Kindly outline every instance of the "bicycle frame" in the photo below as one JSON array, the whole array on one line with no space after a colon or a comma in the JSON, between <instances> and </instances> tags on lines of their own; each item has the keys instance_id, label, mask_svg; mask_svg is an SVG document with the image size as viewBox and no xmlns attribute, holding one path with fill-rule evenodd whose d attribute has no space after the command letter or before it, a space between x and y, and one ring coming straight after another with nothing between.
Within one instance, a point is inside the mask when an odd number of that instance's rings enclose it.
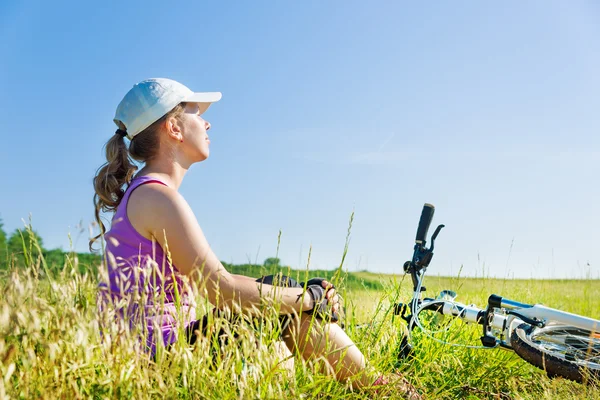
<instances>
[{"instance_id":1,"label":"bicycle frame","mask_svg":"<svg viewBox=\"0 0 600 400\"><path fill-rule=\"evenodd\" d=\"M453 301L458 296L454 291L443 290L436 299L429 298L421 299L421 293L427 290L423 285L424 276L433 256L434 241L444 225L439 225L432 236L430 249L426 247L426 237L434 212L434 207L430 204L425 204L419 221L412 260L404 263L404 272L411 275L413 286L413 297L409 304L396 303L393 314L400 315L407 322L409 334L417 325L429 338L447 345L471 348L502 348L513 351L525 361L545 371L549 377L559 376L581 383L587 383L591 379L600 381L600 321L537 304L525 304L493 294L489 296L486 309L482 309L472 305L466 305ZM483 334L480 338L482 346L453 343L434 337L433 334L447 329L432 331L421 323L419 315L426 310L458 318L467 323L474 323L482 326ZM398 355L399 360L410 356L412 352L410 334L402 337Z\"/></svg>"},{"instance_id":2,"label":"bicycle frame","mask_svg":"<svg viewBox=\"0 0 600 400\"><path fill-rule=\"evenodd\" d=\"M511 331L524 322L537 327L543 327L548 324L557 325L565 325L593 332L600 332L600 321L536 304L532 305L518 302L493 294L488 299L488 308L484 310L472 305L468 306L453 301L457 294L451 291L442 291L444 295L450 294L452 301L441 299L427 299L421 300L421 293L427 289L422 285L425 273L433 256L434 242L444 225L439 225L432 236L430 249L426 247L426 238L435 208L430 204L425 204L420 219L416 237L413 258L404 264L404 271L410 274L413 282L413 298L409 306L401 303L396 305L395 314L399 314L407 321L409 331L419 324L418 319L419 313L424 310L430 310L459 318L468 323L475 323L483 325L483 335L481 339L483 346L493 348L499 345L506 348L510 348ZM500 340L495 336L493 330L502 332ZM412 311L411 315L405 316L407 310Z\"/></svg>"},{"instance_id":3,"label":"bicycle frame","mask_svg":"<svg viewBox=\"0 0 600 400\"><path fill-rule=\"evenodd\" d=\"M519 310L519 314L529 318L541 320L545 325L550 321L575 327L591 331L600 331L600 321L570 313L551 308L538 304L523 308L520 306L514 306L510 304L510 300L507 302L502 304L502 308L515 310Z\"/></svg>"},{"instance_id":4,"label":"bicycle frame","mask_svg":"<svg viewBox=\"0 0 600 400\"><path fill-rule=\"evenodd\" d=\"M510 345L510 332L521 323L533 321L534 324L541 327L551 324L558 325L566 325L592 332L596 332L600 331L600 321L590 318L559 310L544 306L539 304L531 305L526 304L507 299L500 298L499 304L492 304L492 306L498 306L497 308L508 310L509 313L504 331ZM489 297L491 303L497 303L498 296L493 295Z\"/></svg>"},{"instance_id":5,"label":"bicycle frame","mask_svg":"<svg viewBox=\"0 0 600 400\"><path fill-rule=\"evenodd\" d=\"M600 321L570 313L547 307L539 304L531 305L502 298L496 295L491 295L488 301L491 312L484 310L473 305L465 305L454 301L430 299L418 300L420 304L417 308L417 313L426 310L435 310L441 314L456 317L467 323L482 324L486 333L482 339L483 345L489 348L499 346L510 349L510 339L512 330L524 322L531 323L541 327L547 324L566 325L594 332L600 332ZM496 337L491 333L492 329L502 332L503 340ZM409 318L409 329L414 328L413 314ZM485 337L489 338L487 343Z\"/></svg>"}]
</instances>

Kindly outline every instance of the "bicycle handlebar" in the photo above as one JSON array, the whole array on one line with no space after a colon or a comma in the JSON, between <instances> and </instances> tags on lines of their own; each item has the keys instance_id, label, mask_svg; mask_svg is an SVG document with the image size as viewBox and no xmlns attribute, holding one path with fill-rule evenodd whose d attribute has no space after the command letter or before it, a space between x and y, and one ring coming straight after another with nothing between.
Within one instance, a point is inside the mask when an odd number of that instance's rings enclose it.
<instances>
[{"instance_id":1,"label":"bicycle handlebar","mask_svg":"<svg viewBox=\"0 0 600 400\"><path fill-rule=\"evenodd\" d=\"M415 242L418 244L426 244L426 237L434 214L435 208L434 206L428 203L425 203L422 211L417 231Z\"/></svg>"}]
</instances>

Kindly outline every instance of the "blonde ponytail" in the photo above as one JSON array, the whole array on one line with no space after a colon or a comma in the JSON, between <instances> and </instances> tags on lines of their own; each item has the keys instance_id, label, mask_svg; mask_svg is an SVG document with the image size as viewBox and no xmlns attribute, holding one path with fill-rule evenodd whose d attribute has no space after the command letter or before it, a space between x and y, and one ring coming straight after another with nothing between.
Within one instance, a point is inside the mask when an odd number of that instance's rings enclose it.
<instances>
[{"instance_id":1,"label":"blonde ponytail","mask_svg":"<svg viewBox=\"0 0 600 400\"><path fill-rule=\"evenodd\" d=\"M101 233L90 241L90 250L92 250L92 245L105 231L104 225L100 218L100 212L115 212L125 193L124 185L129 184L138 168L132 161L129 155L125 140L118 132L106 143L106 156L107 162L99 168L93 181L95 192L94 198L95 216L96 221L100 227Z\"/></svg>"},{"instance_id":2,"label":"blonde ponytail","mask_svg":"<svg viewBox=\"0 0 600 400\"><path fill-rule=\"evenodd\" d=\"M185 111L186 103L180 103L175 108L135 136L131 141L128 149L125 143L125 139L120 132L124 132L120 128L106 144L106 156L107 162L99 168L93 181L95 193L94 198L94 215L100 229L100 234L90 240L89 249L93 252L93 243L105 233L106 229L100 217L101 212L115 212L121 201L126 191L125 185L129 184L138 168L132 161L146 162L150 161L158 154L159 146L159 137L158 133L161 123L169 117L178 117Z\"/></svg>"}]
</instances>

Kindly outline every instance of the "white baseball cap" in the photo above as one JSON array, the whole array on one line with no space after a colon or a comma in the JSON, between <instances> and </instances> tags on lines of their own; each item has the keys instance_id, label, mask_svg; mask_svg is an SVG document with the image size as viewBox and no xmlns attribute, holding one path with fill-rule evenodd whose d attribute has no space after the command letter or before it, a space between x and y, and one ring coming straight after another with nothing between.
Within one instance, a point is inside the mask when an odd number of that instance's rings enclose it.
<instances>
[{"instance_id":1,"label":"white baseball cap","mask_svg":"<svg viewBox=\"0 0 600 400\"><path fill-rule=\"evenodd\" d=\"M153 78L137 83L125 96L119 104L116 110L114 121L120 130L126 131L127 137L131 139L170 111L181 102L199 103L200 115L207 110L211 103L219 101L223 95L219 92L206 92L196 93L180 83L170 79L162 78Z\"/></svg>"}]
</instances>

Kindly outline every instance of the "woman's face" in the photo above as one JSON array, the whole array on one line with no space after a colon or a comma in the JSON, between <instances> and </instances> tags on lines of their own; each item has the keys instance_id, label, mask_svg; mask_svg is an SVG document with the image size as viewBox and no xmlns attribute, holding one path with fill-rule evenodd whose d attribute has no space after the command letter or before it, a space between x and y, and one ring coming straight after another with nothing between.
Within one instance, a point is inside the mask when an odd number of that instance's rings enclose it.
<instances>
[{"instance_id":1,"label":"woman's face","mask_svg":"<svg viewBox=\"0 0 600 400\"><path fill-rule=\"evenodd\" d=\"M180 143L181 148L190 163L203 161L209 157L209 147L210 141L207 132L211 127L210 123L202 118L199 112L198 104L194 103L188 103L183 114L182 113L181 119L183 126L182 132L184 141Z\"/></svg>"}]
</instances>

